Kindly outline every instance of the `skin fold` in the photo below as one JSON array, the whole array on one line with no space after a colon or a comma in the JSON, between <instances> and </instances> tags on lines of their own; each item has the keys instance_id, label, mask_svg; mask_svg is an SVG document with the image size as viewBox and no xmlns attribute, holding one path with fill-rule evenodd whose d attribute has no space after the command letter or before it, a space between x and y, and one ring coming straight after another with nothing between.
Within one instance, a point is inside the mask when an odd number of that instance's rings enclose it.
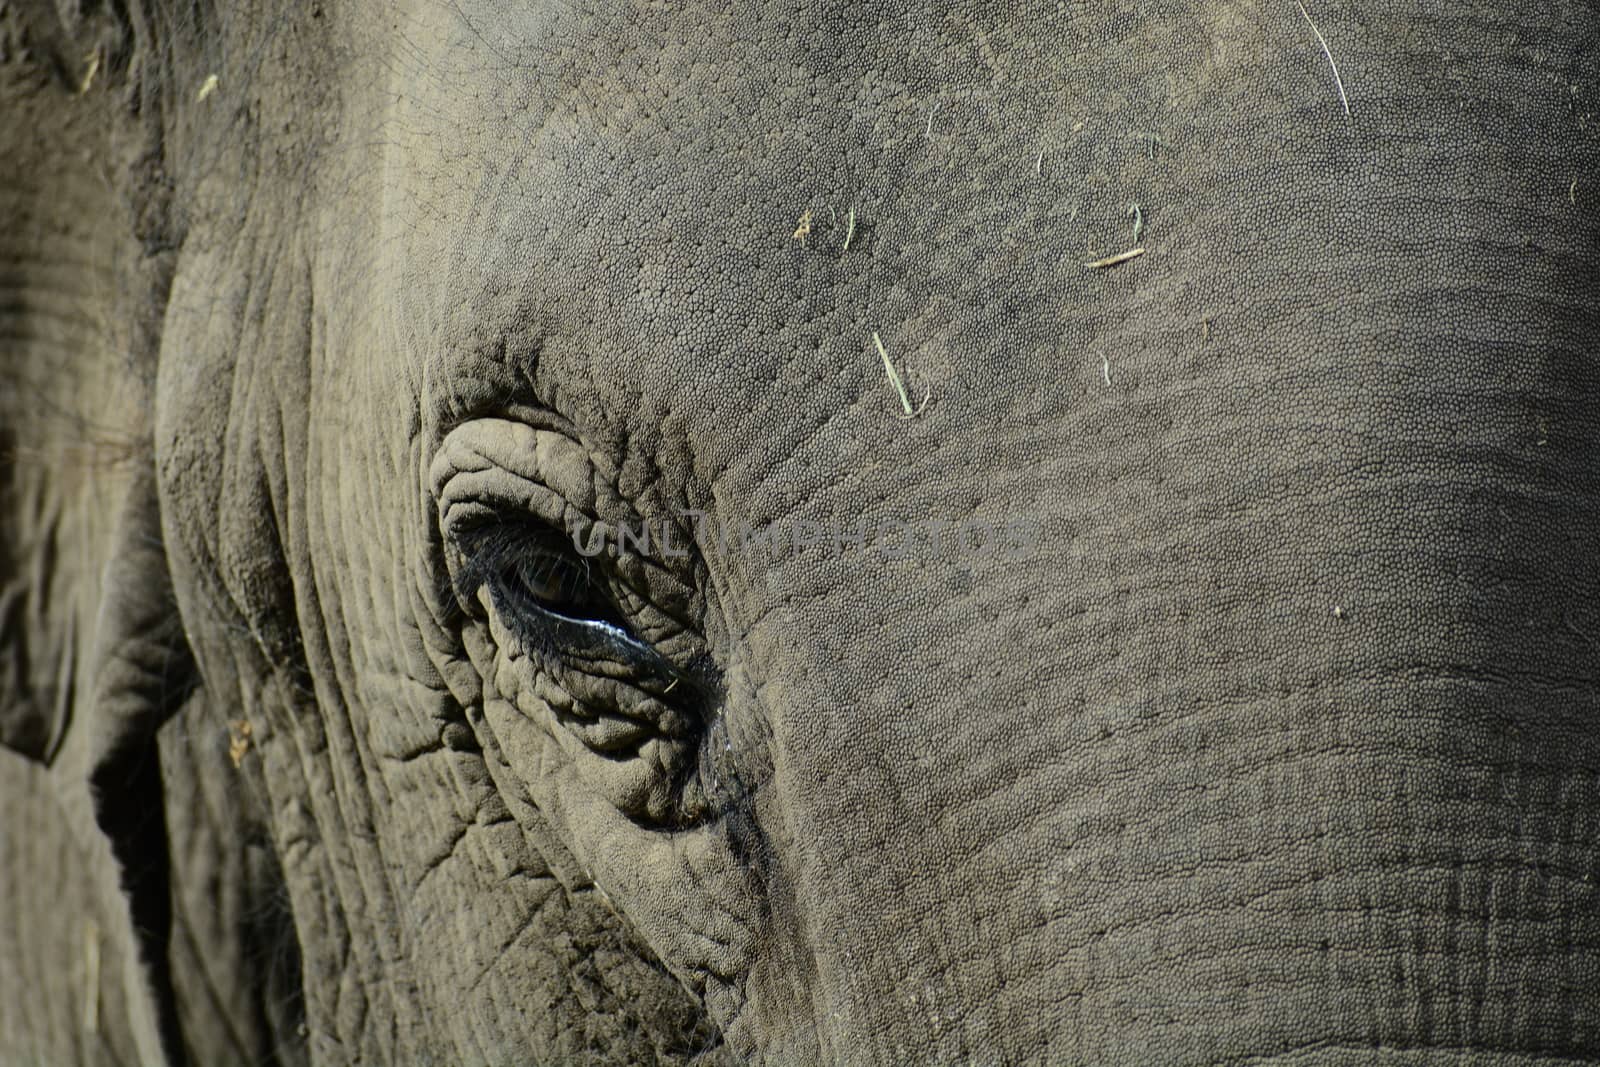
<instances>
[{"instance_id":1,"label":"skin fold","mask_svg":"<svg viewBox=\"0 0 1600 1067\"><path fill-rule=\"evenodd\" d=\"M1532 1064L1600 1061L1600 371L1600 18L1588 3L933 3L533 4L63 5L0 7L0 601L0 1061L8 1063L611 1063Z\"/></svg>"}]
</instances>

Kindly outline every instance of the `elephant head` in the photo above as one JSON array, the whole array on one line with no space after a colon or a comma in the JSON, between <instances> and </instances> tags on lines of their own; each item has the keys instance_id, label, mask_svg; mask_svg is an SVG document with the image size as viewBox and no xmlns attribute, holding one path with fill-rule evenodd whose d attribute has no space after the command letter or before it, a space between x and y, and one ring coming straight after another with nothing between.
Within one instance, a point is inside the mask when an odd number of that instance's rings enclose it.
<instances>
[{"instance_id":1,"label":"elephant head","mask_svg":"<svg viewBox=\"0 0 1600 1067\"><path fill-rule=\"evenodd\" d=\"M5 733L6 851L20 967L0 1036L17 1049L132 1049L149 1061L419 1062L1529 1063L1600 1056L1600 567L1600 226L1600 20L1584 2L1096 4L272 4L235 11L155 4L11 11L5 37L8 176L5 443ZM93 916L84 995L81 929L56 913ZM50 872L76 887L51 909Z\"/></svg>"}]
</instances>

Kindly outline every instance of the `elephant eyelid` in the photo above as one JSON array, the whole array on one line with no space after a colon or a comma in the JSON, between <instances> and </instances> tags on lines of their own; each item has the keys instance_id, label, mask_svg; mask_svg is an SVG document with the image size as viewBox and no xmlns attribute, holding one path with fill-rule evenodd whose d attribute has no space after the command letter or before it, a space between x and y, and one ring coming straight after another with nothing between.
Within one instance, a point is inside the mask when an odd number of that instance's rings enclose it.
<instances>
[{"instance_id":1,"label":"elephant eyelid","mask_svg":"<svg viewBox=\"0 0 1600 1067\"><path fill-rule=\"evenodd\" d=\"M454 428L430 466L429 479L443 551L440 596L462 615L496 625L509 648L558 673L575 670L589 676L618 681L679 706L713 703L721 684L705 641L701 577L692 539L671 538L678 551L655 552L657 537L627 536L633 530L656 532L658 523L641 520L613 485L588 469L587 453L568 435L489 419Z\"/></svg>"},{"instance_id":2,"label":"elephant eyelid","mask_svg":"<svg viewBox=\"0 0 1600 1067\"><path fill-rule=\"evenodd\" d=\"M462 535L459 545L464 564L455 577L457 596L465 602L472 602L479 587L487 589L503 623L526 652L551 661L621 662L640 675L659 678L661 684L671 686L681 673L631 628L609 587L603 561L579 555L560 533L543 525L523 522L486 525ZM551 599L566 595L568 602Z\"/></svg>"},{"instance_id":3,"label":"elephant eyelid","mask_svg":"<svg viewBox=\"0 0 1600 1067\"><path fill-rule=\"evenodd\" d=\"M578 622L600 622L621 633L632 636L609 589L602 562L580 556L557 532L537 523L520 522L484 525L463 535L457 543L464 563L454 578L458 594L469 598L482 585L499 592L516 594L544 612Z\"/></svg>"}]
</instances>

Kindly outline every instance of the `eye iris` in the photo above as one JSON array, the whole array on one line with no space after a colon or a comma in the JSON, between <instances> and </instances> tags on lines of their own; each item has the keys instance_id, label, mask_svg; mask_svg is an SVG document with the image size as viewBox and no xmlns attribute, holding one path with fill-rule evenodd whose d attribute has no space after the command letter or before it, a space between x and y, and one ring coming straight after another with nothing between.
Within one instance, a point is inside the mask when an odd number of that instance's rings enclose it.
<instances>
[{"instance_id":1,"label":"eye iris","mask_svg":"<svg viewBox=\"0 0 1600 1067\"><path fill-rule=\"evenodd\" d=\"M558 531L522 525L487 526L467 543L466 553L471 561L466 586L485 584L507 617L536 621L540 615L570 622L606 626L631 639L631 631L624 619L603 568L578 554Z\"/></svg>"},{"instance_id":2,"label":"eye iris","mask_svg":"<svg viewBox=\"0 0 1600 1067\"><path fill-rule=\"evenodd\" d=\"M568 560L536 553L531 557L519 560L514 567L511 580L527 595L545 606L570 610L580 608L597 606L601 598L590 582L587 574L581 572Z\"/></svg>"}]
</instances>

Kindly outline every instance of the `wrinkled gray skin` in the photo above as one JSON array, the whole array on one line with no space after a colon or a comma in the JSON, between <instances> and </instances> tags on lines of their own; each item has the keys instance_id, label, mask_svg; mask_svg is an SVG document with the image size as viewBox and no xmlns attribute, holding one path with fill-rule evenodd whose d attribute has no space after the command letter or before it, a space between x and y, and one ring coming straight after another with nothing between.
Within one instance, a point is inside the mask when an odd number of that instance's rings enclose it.
<instances>
[{"instance_id":1,"label":"wrinkled gray skin","mask_svg":"<svg viewBox=\"0 0 1600 1067\"><path fill-rule=\"evenodd\" d=\"M0 1062L379 1063L725 1062L1504 1064L1600 1059L1600 245L1600 18L1587 2L1067 4L504 4L294 5L287 12L8 7L2 21L1 584ZM1036 550L813 543L816 526L929 520L1035 524ZM680 551L605 548L581 586L548 580L552 545L642 519L677 523ZM920 416L909 420L871 337L877 334ZM715 533L750 527L777 540L719 547Z\"/></svg>"}]
</instances>

